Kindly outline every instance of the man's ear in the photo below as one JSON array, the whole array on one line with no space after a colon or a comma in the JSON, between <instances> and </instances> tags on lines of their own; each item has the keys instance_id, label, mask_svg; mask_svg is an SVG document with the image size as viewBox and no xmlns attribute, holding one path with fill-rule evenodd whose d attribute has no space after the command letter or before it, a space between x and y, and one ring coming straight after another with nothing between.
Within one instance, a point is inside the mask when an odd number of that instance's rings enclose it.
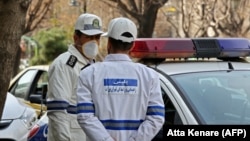
<instances>
[{"instance_id":1,"label":"man's ear","mask_svg":"<svg viewBox=\"0 0 250 141\"><path fill-rule=\"evenodd\" d=\"M135 42L133 40L133 43L131 49L135 46Z\"/></svg>"},{"instance_id":2,"label":"man's ear","mask_svg":"<svg viewBox=\"0 0 250 141\"><path fill-rule=\"evenodd\" d=\"M111 51L111 47L110 38L108 38L107 46L107 50L108 54L112 52L109 51Z\"/></svg>"},{"instance_id":3,"label":"man's ear","mask_svg":"<svg viewBox=\"0 0 250 141\"><path fill-rule=\"evenodd\" d=\"M129 52L132 50L135 45L135 42L133 42L130 49L129 48Z\"/></svg>"},{"instance_id":4,"label":"man's ear","mask_svg":"<svg viewBox=\"0 0 250 141\"><path fill-rule=\"evenodd\" d=\"M75 34L74 34L73 38L75 42L80 38Z\"/></svg>"},{"instance_id":5,"label":"man's ear","mask_svg":"<svg viewBox=\"0 0 250 141\"><path fill-rule=\"evenodd\" d=\"M110 42L110 38L108 38L107 46L109 50L110 49L111 43Z\"/></svg>"}]
</instances>

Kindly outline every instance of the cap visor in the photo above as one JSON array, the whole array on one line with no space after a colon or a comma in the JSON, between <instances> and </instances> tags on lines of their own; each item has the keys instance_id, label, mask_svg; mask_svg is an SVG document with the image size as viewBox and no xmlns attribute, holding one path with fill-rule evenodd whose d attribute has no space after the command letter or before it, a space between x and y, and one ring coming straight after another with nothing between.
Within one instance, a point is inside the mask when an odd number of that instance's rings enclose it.
<instances>
[{"instance_id":1,"label":"cap visor","mask_svg":"<svg viewBox=\"0 0 250 141\"><path fill-rule=\"evenodd\" d=\"M82 33L90 36L101 34L105 33L104 32L100 30L96 30L98 29L94 30L93 29L91 30L80 30Z\"/></svg>"}]
</instances>

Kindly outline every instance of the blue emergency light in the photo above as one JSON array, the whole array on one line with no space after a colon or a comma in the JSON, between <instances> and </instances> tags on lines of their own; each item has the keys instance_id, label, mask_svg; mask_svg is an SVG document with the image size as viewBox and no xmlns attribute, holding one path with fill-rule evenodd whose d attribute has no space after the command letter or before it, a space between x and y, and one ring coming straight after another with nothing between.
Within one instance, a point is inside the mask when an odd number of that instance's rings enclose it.
<instances>
[{"instance_id":1,"label":"blue emergency light","mask_svg":"<svg viewBox=\"0 0 250 141\"><path fill-rule=\"evenodd\" d=\"M245 38L137 38L134 46L130 52L130 56L134 58L226 58L245 57L250 55L250 41Z\"/></svg>"}]
</instances>

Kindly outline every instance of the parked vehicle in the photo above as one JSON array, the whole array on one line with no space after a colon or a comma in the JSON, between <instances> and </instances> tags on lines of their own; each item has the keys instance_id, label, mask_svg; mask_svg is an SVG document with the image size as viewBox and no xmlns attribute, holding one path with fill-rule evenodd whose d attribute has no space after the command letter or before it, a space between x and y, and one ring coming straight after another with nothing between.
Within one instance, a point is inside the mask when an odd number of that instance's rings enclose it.
<instances>
[{"instance_id":1,"label":"parked vehicle","mask_svg":"<svg viewBox=\"0 0 250 141\"><path fill-rule=\"evenodd\" d=\"M246 57L249 57L250 51L250 43L248 39L240 38L206 38L166 39L162 38L154 39L137 39L135 46L131 51L131 57L142 59L140 61L157 71L160 75L163 98L165 103L166 117L165 126L170 125L240 125L250 124L250 89L249 85L250 79L250 63L246 61Z\"/></svg>"},{"instance_id":2,"label":"parked vehicle","mask_svg":"<svg viewBox=\"0 0 250 141\"><path fill-rule=\"evenodd\" d=\"M2 117L0 121L0 140L9 141L27 141L30 131L37 121L37 117L36 112L33 108L25 104L18 101L16 97L9 93L7 93L5 104L3 111Z\"/></svg>"},{"instance_id":3,"label":"parked vehicle","mask_svg":"<svg viewBox=\"0 0 250 141\"><path fill-rule=\"evenodd\" d=\"M25 103L36 109L37 115L39 116L43 115L46 110L46 106L43 102L41 107L41 99L45 98L47 86L48 84L48 75L47 73L48 69L48 65L39 65L37 66L31 66L25 69L19 73L11 80L10 85L8 91L11 93L20 100Z\"/></svg>"}]
</instances>

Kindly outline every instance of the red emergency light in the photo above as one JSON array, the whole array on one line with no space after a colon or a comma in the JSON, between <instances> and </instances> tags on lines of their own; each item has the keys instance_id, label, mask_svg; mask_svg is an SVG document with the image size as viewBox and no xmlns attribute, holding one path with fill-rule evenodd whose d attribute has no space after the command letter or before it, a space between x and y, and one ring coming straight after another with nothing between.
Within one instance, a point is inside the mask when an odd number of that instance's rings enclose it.
<instances>
[{"instance_id":1,"label":"red emergency light","mask_svg":"<svg viewBox=\"0 0 250 141\"><path fill-rule=\"evenodd\" d=\"M140 58L183 58L190 57L194 56L195 52L194 46L192 40L190 39L180 39L174 38L176 39L157 38L140 38L135 41L135 45L134 46L130 52L131 57Z\"/></svg>"},{"instance_id":2,"label":"red emergency light","mask_svg":"<svg viewBox=\"0 0 250 141\"><path fill-rule=\"evenodd\" d=\"M137 38L134 46L130 52L130 56L134 58L190 58L208 58L215 57L220 58L241 57L245 57L250 55L250 43L248 39L244 38Z\"/></svg>"}]
</instances>

